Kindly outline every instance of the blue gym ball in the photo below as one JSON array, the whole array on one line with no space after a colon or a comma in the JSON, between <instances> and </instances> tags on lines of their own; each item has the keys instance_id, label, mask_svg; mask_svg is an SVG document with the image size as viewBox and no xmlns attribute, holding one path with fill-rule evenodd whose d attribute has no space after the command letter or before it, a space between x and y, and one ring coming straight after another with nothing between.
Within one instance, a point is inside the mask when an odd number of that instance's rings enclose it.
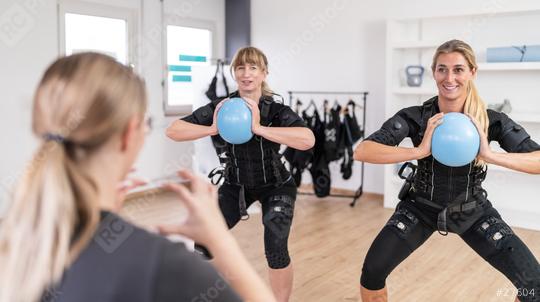
<instances>
[{"instance_id":1,"label":"blue gym ball","mask_svg":"<svg viewBox=\"0 0 540 302\"><path fill-rule=\"evenodd\" d=\"M252 138L253 134L251 129L252 121L252 115L251 111L243 99L236 97L224 102L217 114L217 125L219 134L226 142L233 144L242 144L247 142Z\"/></svg>"},{"instance_id":2,"label":"blue gym ball","mask_svg":"<svg viewBox=\"0 0 540 302\"><path fill-rule=\"evenodd\" d=\"M475 126L468 116L461 113L452 112L444 114L442 123L435 128L432 138L432 154L435 159L446 166L454 167L458 167L466 165L473 161L479 152L480 140L479 134Z\"/></svg>"}]
</instances>

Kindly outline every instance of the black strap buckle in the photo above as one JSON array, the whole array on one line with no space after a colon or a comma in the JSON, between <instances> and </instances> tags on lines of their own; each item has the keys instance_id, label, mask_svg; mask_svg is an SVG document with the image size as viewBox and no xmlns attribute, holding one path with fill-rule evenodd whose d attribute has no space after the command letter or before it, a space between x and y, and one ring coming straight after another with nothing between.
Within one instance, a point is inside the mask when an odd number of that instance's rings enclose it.
<instances>
[{"instance_id":1,"label":"black strap buckle","mask_svg":"<svg viewBox=\"0 0 540 302\"><path fill-rule=\"evenodd\" d=\"M225 169L225 168L220 166L213 169L208 175L208 177L213 185L217 185L220 184L224 177Z\"/></svg>"},{"instance_id":2,"label":"black strap buckle","mask_svg":"<svg viewBox=\"0 0 540 302\"><path fill-rule=\"evenodd\" d=\"M410 162L405 162L400 168L398 172L398 176L402 179L404 179L408 181L412 181L413 177L414 178L417 167L417 166ZM411 170L411 172L409 174L405 175L402 174L405 172L406 168L410 168Z\"/></svg>"}]
</instances>

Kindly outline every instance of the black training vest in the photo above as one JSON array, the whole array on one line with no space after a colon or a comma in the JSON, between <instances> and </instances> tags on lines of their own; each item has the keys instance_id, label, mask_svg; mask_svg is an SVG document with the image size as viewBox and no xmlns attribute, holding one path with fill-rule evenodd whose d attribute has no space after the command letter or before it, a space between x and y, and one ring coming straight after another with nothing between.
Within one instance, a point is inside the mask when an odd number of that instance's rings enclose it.
<instances>
[{"instance_id":1,"label":"black training vest","mask_svg":"<svg viewBox=\"0 0 540 302\"><path fill-rule=\"evenodd\" d=\"M268 185L273 185L278 186L289 180L291 174L286 168L281 160L281 155L279 152L280 144L267 140L260 136L254 135L249 141L243 144L231 144L226 142L219 136L214 136L214 143L220 146L222 152L219 156L220 162L225 165L224 177L226 182L232 184L244 185L247 188L253 188ZM261 120L260 122L262 126L272 126L272 121L286 106L274 101L273 96L262 96L259 102L259 108L261 115ZM239 97L234 94L230 97Z\"/></svg>"},{"instance_id":2,"label":"black training vest","mask_svg":"<svg viewBox=\"0 0 540 302\"><path fill-rule=\"evenodd\" d=\"M472 198L479 198L478 192L485 198L486 194L481 185L486 175L486 168L484 167L475 165L475 161L460 167L449 167L439 162L431 155L418 161L418 166L416 174L413 181L411 196L423 198L445 206L445 205L461 203L473 200ZM421 143L429 118L438 113L437 96L423 103L422 111L419 123L420 131L418 131L411 136L412 142L416 148Z\"/></svg>"}]
</instances>

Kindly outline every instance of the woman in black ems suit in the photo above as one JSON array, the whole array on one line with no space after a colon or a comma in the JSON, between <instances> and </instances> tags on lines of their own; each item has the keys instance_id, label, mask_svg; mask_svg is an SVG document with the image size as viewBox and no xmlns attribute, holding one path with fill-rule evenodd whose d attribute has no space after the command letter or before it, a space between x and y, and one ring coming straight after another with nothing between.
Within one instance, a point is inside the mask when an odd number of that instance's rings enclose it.
<instances>
[{"instance_id":1,"label":"woman in black ems suit","mask_svg":"<svg viewBox=\"0 0 540 302\"><path fill-rule=\"evenodd\" d=\"M239 89L229 97L240 97L245 100L252 113L252 131L254 135L250 141L237 145L227 143L217 135L216 116L221 104L218 100L196 110L190 115L174 122L167 130L167 135L176 142L196 139L207 136L213 136L214 141L223 152L220 156L220 161L225 164L224 176L225 182L219 189L219 205L230 229L239 221L248 217L246 210L254 201L259 200L262 205L263 215L265 252L269 268L270 283L278 301L288 301L292 288L293 272L288 250L288 239L292 221L297 189L289 171L285 167L278 152L281 144L300 150L310 149L314 144L314 135L305 125L303 121L291 108L273 100L272 93L265 81L268 71L268 62L266 57L259 49L252 47L239 49L230 65Z\"/></svg>"},{"instance_id":2,"label":"woman in black ems suit","mask_svg":"<svg viewBox=\"0 0 540 302\"><path fill-rule=\"evenodd\" d=\"M451 40L438 47L433 59L432 70L439 94L421 105L403 109L385 122L382 127L358 146L354 153L355 160L384 164L418 160L418 165L410 189L405 191L394 213L372 244L365 258L361 279L361 295L363 301L387 301L385 281L392 270L428 239L434 231L456 233L483 258L513 282L521 296L516 297L521 301L540 301L540 265L532 253L503 220L487 198L487 193L481 185L486 175L487 164L493 164L532 174L540 174L540 146L530 138L526 131L503 113L487 110L476 89L473 80L478 70L473 50L468 44L458 40ZM442 122L443 114L450 112L461 112L469 115L479 131L481 140L479 153L475 161L461 167L449 167L442 164L431 156L431 140L434 129ZM493 152L489 146L489 141L497 141L507 153ZM414 148L396 147L405 137L411 137Z\"/></svg>"}]
</instances>

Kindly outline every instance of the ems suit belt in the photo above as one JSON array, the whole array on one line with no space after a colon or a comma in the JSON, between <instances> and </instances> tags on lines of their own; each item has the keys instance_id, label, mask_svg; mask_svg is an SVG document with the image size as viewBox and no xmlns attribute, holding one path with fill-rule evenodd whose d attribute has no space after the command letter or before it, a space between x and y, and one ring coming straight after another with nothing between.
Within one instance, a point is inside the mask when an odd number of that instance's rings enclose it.
<instances>
[{"instance_id":1,"label":"ems suit belt","mask_svg":"<svg viewBox=\"0 0 540 302\"><path fill-rule=\"evenodd\" d=\"M456 218L461 214L471 212L473 215L478 207L484 204L484 200L476 200L465 202L455 205L446 207L442 205L421 197L417 196L410 200L413 202L417 202L433 208L438 211L437 224L437 229L441 234L446 235L450 231L460 234L469 228L464 226L469 224L460 223L456 223ZM465 222L465 219L459 219L459 221ZM470 221L471 224L475 221ZM449 219L451 220L449 225Z\"/></svg>"},{"instance_id":2,"label":"ems suit belt","mask_svg":"<svg viewBox=\"0 0 540 302\"><path fill-rule=\"evenodd\" d=\"M479 186L473 186L458 196L449 204L444 206L435 202L425 197L413 187L413 183L417 170L417 166L407 161L403 164L398 173L399 177L405 180L405 181L399 193L398 198L402 200L408 199L414 202L417 202L433 208L438 211L437 222L437 229L441 235L446 235L450 232L461 234L467 230L479 218L483 215L484 210L482 206L488 202L486 192ZM468 201L468 198L462 198L470 193L472 201ZM409 171L408 175L405 175L407 169Z\"/></svg>"}]
</instances>

